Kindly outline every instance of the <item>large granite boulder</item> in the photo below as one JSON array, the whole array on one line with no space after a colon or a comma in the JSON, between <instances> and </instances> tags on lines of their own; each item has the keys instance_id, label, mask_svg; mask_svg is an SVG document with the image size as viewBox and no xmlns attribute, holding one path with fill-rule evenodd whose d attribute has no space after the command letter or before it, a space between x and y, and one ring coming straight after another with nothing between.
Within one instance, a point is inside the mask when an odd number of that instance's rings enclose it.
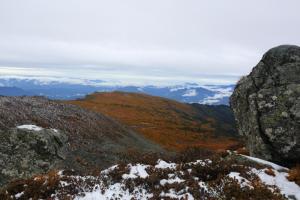
<instances>
[{"instance_id":1,"label":"large granite boulder","mask_svg":"<svg viewBox=\"0 0 300 200\"><path fill-rule=\"evenodd\" d=\"M259 63L255 66L250 74L239 81L231 97L230 102L232 108L236 119L239 133L244 136L251 155L283 164L288 166L295 163L300 162L300 47L296 46L284 45L272 49L267 52Z\"/></svg>"},{"instance_id":2,"label":"large granite boulder","mask_svg":"<svg viewBox=\"0 0 300 200\"><path fill-rule=\"evenodd\" d=\"M44 173L53 168L58 167L65 158L68 151L68 138L63 132L53 129L45 129L31 125L26 125L19 128L14 128L4 131L0 131L0 186L13 179L26 178L30 177L35 174L39 174Z\"/></svg>"}]
</instances>

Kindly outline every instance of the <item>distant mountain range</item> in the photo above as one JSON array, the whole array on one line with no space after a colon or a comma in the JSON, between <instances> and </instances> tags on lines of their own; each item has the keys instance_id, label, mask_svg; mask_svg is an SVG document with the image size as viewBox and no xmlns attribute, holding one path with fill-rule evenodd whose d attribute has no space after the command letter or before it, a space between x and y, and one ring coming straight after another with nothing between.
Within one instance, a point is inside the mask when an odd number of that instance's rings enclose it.
<instances>
[{"instance_id":1,"label":"distant mountain range","mask_svg":"<svg viewBox=\"0 0 300 200\"><path fill-rule=\"evenodd\" d=\"M117 91L141 93L149 94L150 95L164 97L186 103L196 103L214 105L228 105L229 97L234 89L234 85L201 85L193 83L186 83L181 85L171 86L154 86L150 85L142 86L125 86L107 85L102 81L91 80L84 83L74 83L58 81L43 81L36 79L27 78L23 79L15 78L0 78L0 95L9 96L45 96L51 99L71 100L85 97L88 94L95 92L106 92Z\"/></svg>"}]
</instances>

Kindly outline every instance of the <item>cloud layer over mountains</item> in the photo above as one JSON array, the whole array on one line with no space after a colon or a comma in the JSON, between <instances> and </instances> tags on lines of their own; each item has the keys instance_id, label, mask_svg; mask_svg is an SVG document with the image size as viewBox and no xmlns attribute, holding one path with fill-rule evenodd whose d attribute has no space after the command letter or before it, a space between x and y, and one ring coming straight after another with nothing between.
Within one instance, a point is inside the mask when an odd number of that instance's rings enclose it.
<instances>
[{"instance_id":1,"label":"cloud layer over mountains","mask_svg":"<svg viewBox=\"0 0 300 200\"><path fill-rule=\"evenodd\" d=\"M210 76L215 81L223 81L235 82L238 76L245 74L257 63L263 52L271 47L285 43L300 44L300 15L298 11L300 4L297 0L286 2L266 0L238 1L239 0L205 1L191 0L187 1L171 0L161 1L157 0L149 1L132 0L126 1L67 0L62 2L58 0L45 1L33 0L24 1L6 0L0 2L0 74L11 75L42 75L83 77L104 79L109 78L117 80L124 79L153 82L157 81L168 82L176 80L198 80ZM223 74L223 78L213 76Z\"/></svg>"}]
</instances>

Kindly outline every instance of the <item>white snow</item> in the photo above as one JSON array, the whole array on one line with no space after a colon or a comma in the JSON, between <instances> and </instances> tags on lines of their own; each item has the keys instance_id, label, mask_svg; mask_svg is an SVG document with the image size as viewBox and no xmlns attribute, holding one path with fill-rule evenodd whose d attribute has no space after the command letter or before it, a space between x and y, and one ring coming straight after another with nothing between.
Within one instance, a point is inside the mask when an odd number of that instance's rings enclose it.
<instances>
[{"instance_id":1,"label":"white snow","mask_svg":"<svg viewBox=\"0 0 300 200\"><path fill-rule=\"evenodd\" d=\"M56 129L52 129L54 128L50 129L56 133L60 132Z\"/></svg>"},{"instance_id":2,"label":"white snow","mask_svg":"<svg viewBox=\"0 0 300 200\"><path fill-rule=\"evenodd\" d=\"M201 188L202 188L206 191L208 191L208 188L205 182L201 181L198 182L200 183L198 183Z\"/></svg>"},{"instance_id":3,"label":"white snow","mask_svg":"<svg viewBox=\"0 0 300 200\"><path fill-rule=\"evenodd\" d=\"M144 91L142 87L137 88L138 91L143 92Z\"/></svg>"},{"instance_id":4,"label":"white snow","mask_svg":"<svg viewBox=\"0 0 300 200\"><path fill-rule=\"evenodd\" d=\"M177 192L173 189L171 189L167 192L169 193L161 192L160 197L167 197L175 199L183 199L190 200L194 200L193 196L189 193L177 194L180 192Z\"/></svg>"},{"instance_id":5,"label":"white snow","mask_svg":"<svg viewBox=\"0 0 300 200\"><path fill-rule=\"evenodd\" d=\"M25 192L19 192L21 193L17 193L15 196L16 199L20 198L24 193Z\"/></svg>"},{"instance_id":6,"label":"white snow","mask_svg":"<svg viewBox=\"0 0 300 200\"><path fill-rule=\"evenodd\" d=\"M118 165L114 165L110 167L102 171L101 170L101 174L108 174L117 168L118 168Z\"/></svg>"},{"instance_id":7,"label":"white snow","mask_svg":"<svg viewBox=\"0 0 300 200\"><path fill-rule=\"evenodd\" d=\"M149 199L153 197L153 194L149 194L145 189L137 188L132 192L130 193L128 189L124 190L125 185L118 183L115 184L110 186L104 190L103 194L100 188L102 187L99 185L95 186L99 189L97 189L92 192L86 192L84 197L76 197L75 200L103 200L118 199L127 200L136 199L145 200Z\"/></svg>"},{"instance_id":8,"label":"white snow","mask_svg":"<svg viewBox=\"0 0 300 200\"><path fill-rule=\"evenodd\" d=\"M65 187L70 185L71 184L65 181L60 181L61 186L64 187Z\"/></svg>"},{"instance_id":9,"label":"white snow","mask_svg":"<svg viewBox=\"0 0 300 200\"><path fill-rule=\"evenodd\" d=\"M196 88L200 88L202 86L195 84L185 84L183 85L171 86L169 91L171 92L175 92L179 90L190 89Z\"/></svg>"},{"instance_id":10,"label":"white snow","mask_svg":"<svg viewBox=\"0 0 300 200\"><path fill-rule=\"evenodd\" d=\"M251 186L250 185L250 184L248 180L240 176L240 173L236 172L230 172L228 176L231 178L235 179L240 183L241 187Z\"/></svg>"},{"instance_id":11,"label":"white snow","mask_svg":"<svg viewBox=\"0 0 300 200\"><path fill-rule=\"evenodd\" d=\"M28 130L39 131L43 130L43 128L35 125L21 125L16 127L19 129L24 129Z\"/></svg>"},{"instance_id":12,"label":"white snow","mask_svg":"<svg viewBox=\"0 0 300 200\"><path fill-rule=\"evenodd\" d=\"M286 168L271 162L261 159L249 156L244 155L240 155L247 158L258 163L259 163L270 166L276 170L289 170Z\"/></svg>"},{"instance_id":13,"label":"white snow","mask_svg":"<svg viewBox=\"0 0 300 200\"><path fill-rule=\"evenodd\" d=\"M124 200L139 199L144 200L152 198L153 194L148 191L142 186L136 186L132 192L126 186L126 181L135 181L127 179L143 178L147 178L149 175L145 169L149 168L149 173L154 169L162 169L175 170L168 174L168 176L161 179L160 182L161 187L164 187L168 184L183 183L187 180L182 179L181 175L185 175L181 171L177 171L177 163L169 163L163 160L158 160L156 165L154 166L139 164L131 165L133 164L128 164L129 174L122 174L122 181L115 183L111 183L111 185L107 185L102 182L95 185L92 191L89 190L84 192L85 196L77 196L75 200L95 200L120 199ZM294 182L287 181L287 172L284 172L285 168L270 162L261 159L245 156L247 158L260 163L271 166L274 168L275 177L264 173L267 168L263 169L257 169L253 168L247 173L254 173L260 178L262 182L268 186L275 186L278 187L283 195L290 199L296 199L300 200L300 187ZM174 189L164 190L160 193L160 199L168 198L193 200L194 198L188 191L189 187L185 186L179 192ZM228 175L228 177L235 179L240 183L241 187L250 186L248 187L253 188L250 181L243 177L242 177L240 173L232 171ZM212 191L207 187L207 183L200 180L196 177L192 177L198 182L199 186L207 192L213 194L214 191ZM206 160L198 160L194 162L186 163L190 165L199 165L204 166L213 162L207 158ZM105 176L109 176L109 173L118 168L118 164L102 171L101 174ZM68 184L62 181L61 185L66 185ZM83 179L86 177L78 177Z\"/></svg>"},{"instance_id":14,"label":"white snow","mask_svg":"<svg viewBox=\"0 0 300 200\"><path fill-rule=\"evenodd\" d=\"M173 88L172 88L168 91L172 92L175 92L182 89L186 89L183 87L175 87Z\"/></svg>"},{"instance_id":15,"label":"white snow","mask_svg":"<svg viewBox=\"0 0 300 200\"><path fill-rule=\"evenodd\" d=\"M276 186L280 189L280 192L288 197L294 196L296 199L300 200L300 187L294 182L290 182L286 177L289 175L285 172L279 172L276 170L274 170L275 176L273 176L269 175L264 172L266 169L259 170L255 169L252 169L253 172L258 175L258 176L261 180L261 181L267 185Z\"/></svg>"},{"instance_id":16,"label":"white snow","mask_svg":"<svg viewBox=\"0 0 300 200\"><path fill-rule=\"evenodd\" d=\"M160 180L160 184L163 186L166 184L180 183L186 181L177 177L174 178L170 179L164 179Z\"/></svg>"},{"instance_id":17,"label":"white snow","mask_svg":"<svg viewBox=\"0 0 300 200\"><path fill-rule=\"evenodd\" d=\"M189 97L196 96L197 95L197 91L195 89L191 89L189 90L188 90L185 92L186 93L181 96L185 97Z\"/></svg>"},{"instance_id":18,"label":"white snow","mask_svg":"<svg viewBox=\"0 0 300 200\"><path fill-rule=\"evenodd\" d=\"M168 163L162 160L158 160L157 165L155 165L155 168L160 169L164 169L168 168L171 169L175 169L176 168L176 164L174 163Z\"/></svg>"},{"instance_id":19,"label":"white snow","mask_svg":"<svg viewBox=\"0 0 300 200\"><path fill-rule=\"evenodd\" d=\"M204 166L213 162L209 159L204 159L206 160L197 160L193 162L188 163L188 164L193 165L199 165Z\"/></svg>"},{"instance_id":20,"label":"white snow","mask_svg":"<svg viewBox=\"0 0 300 200\"><path fill-rule=\"evenodd\" d=\"M61 178L63 175L63 170L59 170L61 171L58 171L57 176L58 174Z\"/></svg>"},{"instance_id":21,"label":"white snow","mask_svg":"<svg viewBox=\"0 0 300 200\"><path fill-rule=\"evenodd\" d=\"M129 165L130 167L130 173L128 174L123 174L122 178L125 179L127 179L132 178L132 179L140 177L141 178L145 178L149 176L145 169L149 166L146 165L139 164L132 166L133 165Z\"/></svg>"},{"instance_id":22,"label":"white snow","mask_svg":"<svg viewBox=\"0 0 300 200\"><path fill-rule=\"evenodd\" d=\"M225 88L220 88L216 86L204 86L202 87L211 91L215 92L217 93L212 96L209 96L205 98L201 101L198 103L203 104L207 104L209 105L217 103L222 99L225 97L230 97L233 91L231 87Z\"/></svg>"}]
</instances>

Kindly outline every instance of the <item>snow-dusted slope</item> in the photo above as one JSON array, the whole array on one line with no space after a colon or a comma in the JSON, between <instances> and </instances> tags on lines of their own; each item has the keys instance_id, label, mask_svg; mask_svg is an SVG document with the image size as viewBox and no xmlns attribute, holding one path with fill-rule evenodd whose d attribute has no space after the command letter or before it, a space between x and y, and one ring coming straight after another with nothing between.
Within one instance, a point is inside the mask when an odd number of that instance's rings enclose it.
<instances>
[{"instance_id":1,"label":"snow-dusted slope","mask_svg":"<svg viewBox=\"0 0 300 200\"><path fill-rule=\"evenodd\" d=\"M13 190L7 190L6 193L12 196L16 199L22 199L30 198L32 187L40 184L43 187L48 188L45 192L49 192L49 184L50 181L52 189L49 194L51 199L63 199L67 197L71 199L82 200L108 200L113 199L126 200L137 199L141 200L152 199L182 199L186 200L203 199L272 199L276 200L283 199L300 199L300 188L296 183L288 181L288 169L260 159L232 154L228 156L214 157L210 159L198 160L190 162L170 162L159 159L154 163L140 164L142 163L115 165L105 170L101 171L99 175L95 176L80 176L73 172L67 171L60 171L53 174L42 176L38 176Z\"/></svg>"},{"instance_id":2,"label":"snow-dusted slope","mask_svg":"<svg viewBox=\"0 0 300 200\"><path fill-rule=\"evenodd\" d=\"M85 191L82 196L76 196L76 199L88 200L95 199L106 199L117 198L129 200L133 198L136 199L148 199L154 197L153 191L147 191L147 187L145 185L141 184L132 191L130 192L126 185L127 184L126 179L131 178L134 183L134 179L144 179L150 176L152 171L158 171L162 169L170 172L165 175L168 177L162 177L157 187L157 190L162 190L158 196L162 199L166 197L177 199L186 199L190 200L197 199L197 196L191 192L190 183L190 179L194 179L198 186L197 185L198 194L205 193L203 196L217 197L222 194L207 183L196 176L193 176L193 170L197 170L198 166L204 167L212 164L212 160L198 160L194 162L185 163L186 169L184 170L180 169L182 164L170 163L160 160L153 168L153 166L137 164L138 165L128 165L130 172L129 174L124 174L119 182L105 186L100 184L95 186L93 191ZM254 189L252 177L250 176L258 176L260 182L272 191L274 191L274 188L278 188L283 196L289 199L300 199L300 186L293 182L288 181L287 176L288 176L287 172L281 170L287 169L269 162L254 158L253 160L257 161L262 164L267 164L272 167L273 175L266 174L267 166L261 169L249 168L246 174L252 178L247 179L245 175L241 175L241 173L233 171L228 173L228 177L238 182L241 188L247 187ZM101 173L107 176L115 170L118 169L118 165ZM162 189L167 185L167 190ZM149 174L146 172L148 168ZM188 180L184 177L188 176ZM102 192L104 188L104 193Z\"/></svg>"}]
</instances>

